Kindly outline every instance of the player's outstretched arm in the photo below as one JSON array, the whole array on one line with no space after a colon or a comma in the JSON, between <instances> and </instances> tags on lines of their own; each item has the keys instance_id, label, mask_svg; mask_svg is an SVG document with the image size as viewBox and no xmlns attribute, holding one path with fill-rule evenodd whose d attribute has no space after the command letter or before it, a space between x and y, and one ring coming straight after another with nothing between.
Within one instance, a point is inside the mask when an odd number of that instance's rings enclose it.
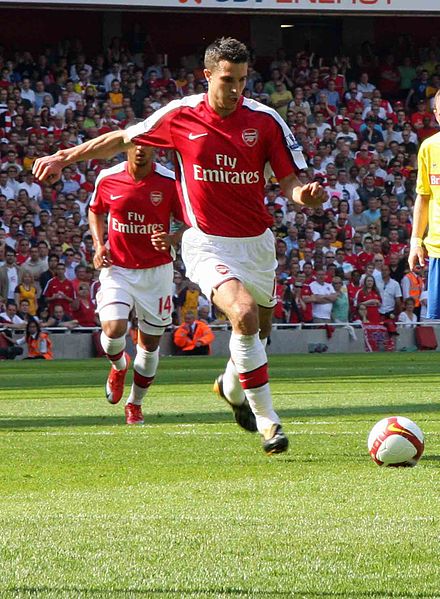
<instances>
[{"instance_id":1,"label":"player's outstretched arm","mask_svg":"<svg viewBox=\"0 0 440 599\"><path fill-rule=\"evenodd\" d=\"M280 183L283 192L288 199L292 199L297 204L310 207L320 207L328 198L327 193L321 185L316 182L302 185L294 173L282 179Z\"/></svg>"},{"instance_id":2,"label":"player's outstretched arm","mask_svg":"<svg viewBox=\"0 0 440 599\"><path fill-rule=\"evenodd\" d=\"M118 130L110 132L71 148L65 150L61 150L50 156L39 158L35 161L33 168L34 175L41 181L45 181L54 182L60 178L62 169L72 163L83 160L100 159L110 158L119 153L126 151L132 144L127 140L125 131Z\"/></svg>"},{"instance_id":3,"label":"player's outstretched arm","mask_svg":"<svg viewBox=\"0 0 440 599\"><path fill-rule=\"evenodd\" d=\"M428 223L429 205L430 196L418 194L414 205L413 218L413 225L410 246L410 253L408 259L410 270L413 271L417 265L424 267L425 265L425 251L423 247L422 241L425 235Z\"/></svg>"}]
</instances>

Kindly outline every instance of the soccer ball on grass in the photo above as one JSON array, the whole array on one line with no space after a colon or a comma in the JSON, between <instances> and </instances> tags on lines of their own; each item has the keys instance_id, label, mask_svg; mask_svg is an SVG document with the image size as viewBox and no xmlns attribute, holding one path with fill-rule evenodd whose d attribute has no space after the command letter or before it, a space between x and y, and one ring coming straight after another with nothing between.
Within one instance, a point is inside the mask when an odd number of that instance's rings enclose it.
<instances>
[{"instance_id":1,"label":"soccer ball on grass","mask_svg":"<svg viewBox=\"0 0 440 599\"><path fill-rule=\"evenodd\" d=\"M416 465L423 453L424 449L424 435L420 428L411 420L405 417L397 416L381 419L372 429L368 438L368 446L369 452L372 458L378 466L408 467L412 467Z\"/></svg>"}]
</instances>

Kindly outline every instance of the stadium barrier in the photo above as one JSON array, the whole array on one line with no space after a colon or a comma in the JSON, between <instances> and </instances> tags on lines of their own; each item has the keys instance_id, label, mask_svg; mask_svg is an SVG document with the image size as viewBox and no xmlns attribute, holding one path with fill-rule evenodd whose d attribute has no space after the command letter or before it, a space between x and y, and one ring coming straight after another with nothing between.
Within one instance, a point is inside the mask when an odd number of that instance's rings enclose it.
<instances>
[{"instance_id":1,"label":"stadium barrier","mask_svg":"<svg viewBox=\"0 0 440 599\"><path fill-rule=\"evenodd\" d=\"M357 323L332 323L328 325L318 324L300 324L296 325L284 324L274 324L268 347L268 354L325 353L361 353L367 351L365 342L366 334L361 325ZM50 334L53 346L54 359L82 359L96 356L92 334L100 328L91 328L79 327L72 329L58 327L43 329ZM397 323L397 335L393 337L395 351L416 351L415 329ZM212 356L229 356L229 341L230 331L227 324L211 326L216 336L212 346ZM166 331L161 342L160 352L162 356L174 355L175 350L172 338L172 331ZM418 323L418 327L433 326L437 338L438 346L436 351L440 351L440 322L436 321ZM131 338L127 335L127 349L130 354L134 355L134 348ZM24 331L14 331L13 335L15 339L23 336ZM27 355L27 347L23 344L24 354L16 359L24 359ZM379 343L379 349L384 349Z\"/></svg>"}]
</instances>

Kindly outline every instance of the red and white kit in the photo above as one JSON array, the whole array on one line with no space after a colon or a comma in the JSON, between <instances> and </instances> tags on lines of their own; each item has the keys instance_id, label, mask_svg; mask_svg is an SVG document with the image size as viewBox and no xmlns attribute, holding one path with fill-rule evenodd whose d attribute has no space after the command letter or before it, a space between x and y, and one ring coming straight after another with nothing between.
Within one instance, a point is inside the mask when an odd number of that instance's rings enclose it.
<instances>
[{"instance_id":1,"label":"red and white kit","mask_svg":"<svg viewBox=\"0 0 440 599\"><path fill-rule=\"evenodd\" d=\"M175 149L177 160L176 177L178 190L184 209L185 222L194 228L184 233L182 251L188 274L208 294L223 281L233 277L241 280L246 285L255 270L242 272L240 263L224 263L225 249L228 237L235 246L238 239L253 238L258 247L260 236L266 235L272 220L264 206L265 169L269 164L279 180L300 169L307 168L301 150L289 128L277 112L258 102L241 97L236 111L223 119L212 109L205 93L172 102L141 123L126 130L127 137L135 143ZM275 257L272 249L267 256L267 243L263 243L262 252L266 261L263 270L270 274L264 285L267 297L263 305L273 306L273 290ZM203 239L210 247L207 258L196 251ZM193 264L191 258L194 254L198 265ZM217 242L222 245L217 249Z\"/></svg>"},{"instance_id":2,"label":"red and white kit","mask_svg":"<svg viewBox=\"0 0 440 599\"><path fill-rule=\"evenodd\" d=\"M171 322L172 303L171 299L173 271L171 252L157 252L151 242L151 235L156 232L169 232L171 213L179 220L184 220L177 194L173 172L157 164L153 164L153 169L149 175L140 181L134 180L127 170L127 161L108 169L100 172L90 204L89 209L96 214L108 214L108 243L111 253L113 265L109 268L102 269L100 276L101 287L97 295L99 313L101 320L116 320L128 318L129 311L135 305L140 329L147 334L160 335Z\"/></svg>"}]
</instances>

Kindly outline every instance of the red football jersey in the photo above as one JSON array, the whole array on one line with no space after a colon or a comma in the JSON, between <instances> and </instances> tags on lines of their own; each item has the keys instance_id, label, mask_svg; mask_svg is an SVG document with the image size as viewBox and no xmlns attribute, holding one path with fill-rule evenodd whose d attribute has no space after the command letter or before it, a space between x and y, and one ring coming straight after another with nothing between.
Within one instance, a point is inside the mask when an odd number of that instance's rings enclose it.
<instances>
[{"instance_id":1,"label":"red football jersey","mask_svg":"<svg viewBox=\"0 0 440 599\"><path fill-rule=\"evenodd\" d=\"M71 303L67 300L55 297L60 292L73 299L75 295L72 283L67 279L60 281L57 277L53 277L47 283L42 295L49 299L54 297L55 299L49 302L49 311L52 316L55 305L61 305L63 308L67 316L71 316Z\"/></svg>"},{"instance_id":2,"label":"red football jersey","mask_svg":"<svg viewBox=\"0 0 440 599\"><path fill-rule=\"evenodd\" d=\"M156 232L169 232L171 213L179 220L183 220L173 172L155 163L149 175L140 181L135 181L127 169L127 161L110 168L102 170L97 178L95 189L91 199L89 209L96 214L108 213L108 238L113 264L126 268L135 269L150 268L172 262L171 252L160 252L155 250L151 242L151 235Z\"/></svg>"},{"instance_id":3,"label":"red football jersey","mask_svg":"<svg viewBox=\"0 0 440 599\"><path fill-rule=\"evenodd\" d=\"M299 145L284 121L274 110L254 100L241 98L235 111L223 119L209 104L206 94L200 94L173 101L142 122L126 130L127 137L135 143L175 149L177 158L176 180L179 193L184 208L185 222L207 234L226 237L248 237L260 235L272 224L272 219L264 207L265 165L270 164L278 180L307 167Z\"/></svg>"}]
</instances>

